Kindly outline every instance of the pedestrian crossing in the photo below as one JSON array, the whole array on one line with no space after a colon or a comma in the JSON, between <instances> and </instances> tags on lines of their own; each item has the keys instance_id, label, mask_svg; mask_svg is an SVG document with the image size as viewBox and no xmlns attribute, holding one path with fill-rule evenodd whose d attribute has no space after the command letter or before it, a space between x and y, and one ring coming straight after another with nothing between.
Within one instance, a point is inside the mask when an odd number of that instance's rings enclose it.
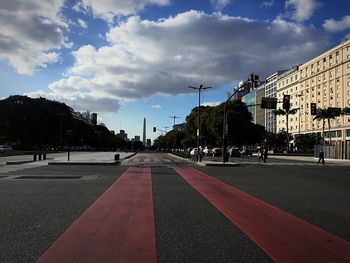
<instances>
[{"instance_id":1,"label":"pedestrian crossing","mask_svg":"<svg viewBox=\"0 0 350 263\"><path fill-rule=\"evenodd\" d=\"M131 158L129 159L123 160L121 164L123 165L134 166L151 166L155 165L159 166L169 166L182 164L186 164L190 163L189 161L181 159L160 158Z\"/></svg>"}]
</instances>

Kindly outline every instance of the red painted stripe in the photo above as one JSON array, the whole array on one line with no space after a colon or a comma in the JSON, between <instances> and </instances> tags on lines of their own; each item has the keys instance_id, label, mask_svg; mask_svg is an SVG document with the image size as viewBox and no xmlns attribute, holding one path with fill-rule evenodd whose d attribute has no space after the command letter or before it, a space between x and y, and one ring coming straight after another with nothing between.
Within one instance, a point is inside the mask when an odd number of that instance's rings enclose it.
<instances>
[{"instance_id":1,"label":"red painted stripe","mask_svg":"<svg viewBox=\"0 0 350 263\"><path fill-rule=\"evenodd\" d=\"M41 257L37 262L60 262L120 262L124 263L129 262L156 262L155 224L154 221L152 191L151 171L150 168L129 168L106 192L73 223L64 234L61 235L53 244Z\"/></svg>"},{"instance_id":2,"label":"red painted stripe","mask_svg":"<svg viewBox=\"0 0 350 263\"><path fill-rule=\"evenodd\" d=\"M277 262L350 262L350 242L344 240L296 217L268 204L229 185L200 171L193 168L175 168L176 172L182 176L188 183L198 191L223 214L251 238L260 247Z\"/></svg>"}]
</instances>

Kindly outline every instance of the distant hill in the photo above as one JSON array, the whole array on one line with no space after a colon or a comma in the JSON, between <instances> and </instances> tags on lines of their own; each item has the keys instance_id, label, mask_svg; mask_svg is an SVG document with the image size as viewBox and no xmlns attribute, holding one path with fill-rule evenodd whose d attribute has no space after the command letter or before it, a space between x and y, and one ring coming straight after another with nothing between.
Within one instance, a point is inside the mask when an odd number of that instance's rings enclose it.
<instances>
[{"instance_id":1,"label":"distant hill","mask_svg":"<svg viewBox=\"0 0 350 263\"><path fill-rule=\"evenodd\" d=\"M79 146L86 145L100 148L121 147L126 143L103 126L89 124L81 120L73 118L72 113L73 109L63 103L42 98L31 98L26 96L14 95L0 101L0 144L9 144L18 149L30 149L57 148L60 146L70 145Z\"/></svg>"}]
</instances>

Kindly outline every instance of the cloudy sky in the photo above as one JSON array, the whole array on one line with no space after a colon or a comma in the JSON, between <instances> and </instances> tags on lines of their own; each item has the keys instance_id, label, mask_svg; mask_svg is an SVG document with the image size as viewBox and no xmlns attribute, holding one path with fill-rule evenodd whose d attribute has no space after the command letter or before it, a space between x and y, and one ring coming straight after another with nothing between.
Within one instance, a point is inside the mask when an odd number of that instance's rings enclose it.
<instances>
[{"instance_id":1,"label":"cloudy sky","mask_svg":"<svg viewBox=\"0 0 350 263\"><path fill-rule=\"evenodd\" d=\"M151 132L153 126L163 130L174 123L170 116L178 116L176 123L183 122L190 111L198 102L198 94L186 86L206 85L213 88L202 93L201 102L210 105L226 100L227 92L233 89L239 81L244 80L253 72L264 78L278 70L285 69L304 62L341 42L344 38L350 38L350 0L196 0L186 1L178 0L0 0L0 99L10 95L25 94L34 97L40 96L64 102L78 111L90 111L99 113L99 121L104 122L108 128L117 131L124 128L130 137L142 134L143 117L147 119L147 137L152 139L160 134Z\"/></svg>"}]
</instances>

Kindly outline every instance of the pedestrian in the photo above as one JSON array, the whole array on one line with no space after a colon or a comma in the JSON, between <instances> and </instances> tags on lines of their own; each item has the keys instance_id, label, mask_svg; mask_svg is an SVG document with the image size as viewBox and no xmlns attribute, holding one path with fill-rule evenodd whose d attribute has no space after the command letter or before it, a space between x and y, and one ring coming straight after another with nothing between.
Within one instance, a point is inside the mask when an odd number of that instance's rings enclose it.
<instances>
[{"instance_id":1,"label":"pedestrian","mask_svg":"<svg viewBox=\"0 0 350 263\"><path fill-rule=\"evenodd\" d=\"M265 164L268 157L268 147L265 147L263 155L263 160Z\"/></svg>"},{"instance_id":2,"label":"pedestrian","mask_svg":"<svg viewBox=\"0 0 350 263\"><path fill-rule=\"evenodd\" d=\"M323 165L325 165L324 154L323 150L321 149L319 153L319 156L318 165L321 161Z\"/></svg>"},{"instance_id":3,"label":"pedestrian","mask_svg":"<svg viewBox=\"0 0 350 263\"><path fill-rule=\"evenodd\" d=\"M264 148L261 146L259 150L259 154L258 152L259 158L259 164L262 159L263 161Z\"/></svg>"},{"instance_id":4,"label":"pedestrian","mask_svg":"<svg viewBox=\"0 0 350 263\"><path fill-rule=\"evenodd\" d=\"M199 146L199 153L198 151L199 162L203 161L202 160L203 150L201 146Z\"/></svg>"}]
</instances>

